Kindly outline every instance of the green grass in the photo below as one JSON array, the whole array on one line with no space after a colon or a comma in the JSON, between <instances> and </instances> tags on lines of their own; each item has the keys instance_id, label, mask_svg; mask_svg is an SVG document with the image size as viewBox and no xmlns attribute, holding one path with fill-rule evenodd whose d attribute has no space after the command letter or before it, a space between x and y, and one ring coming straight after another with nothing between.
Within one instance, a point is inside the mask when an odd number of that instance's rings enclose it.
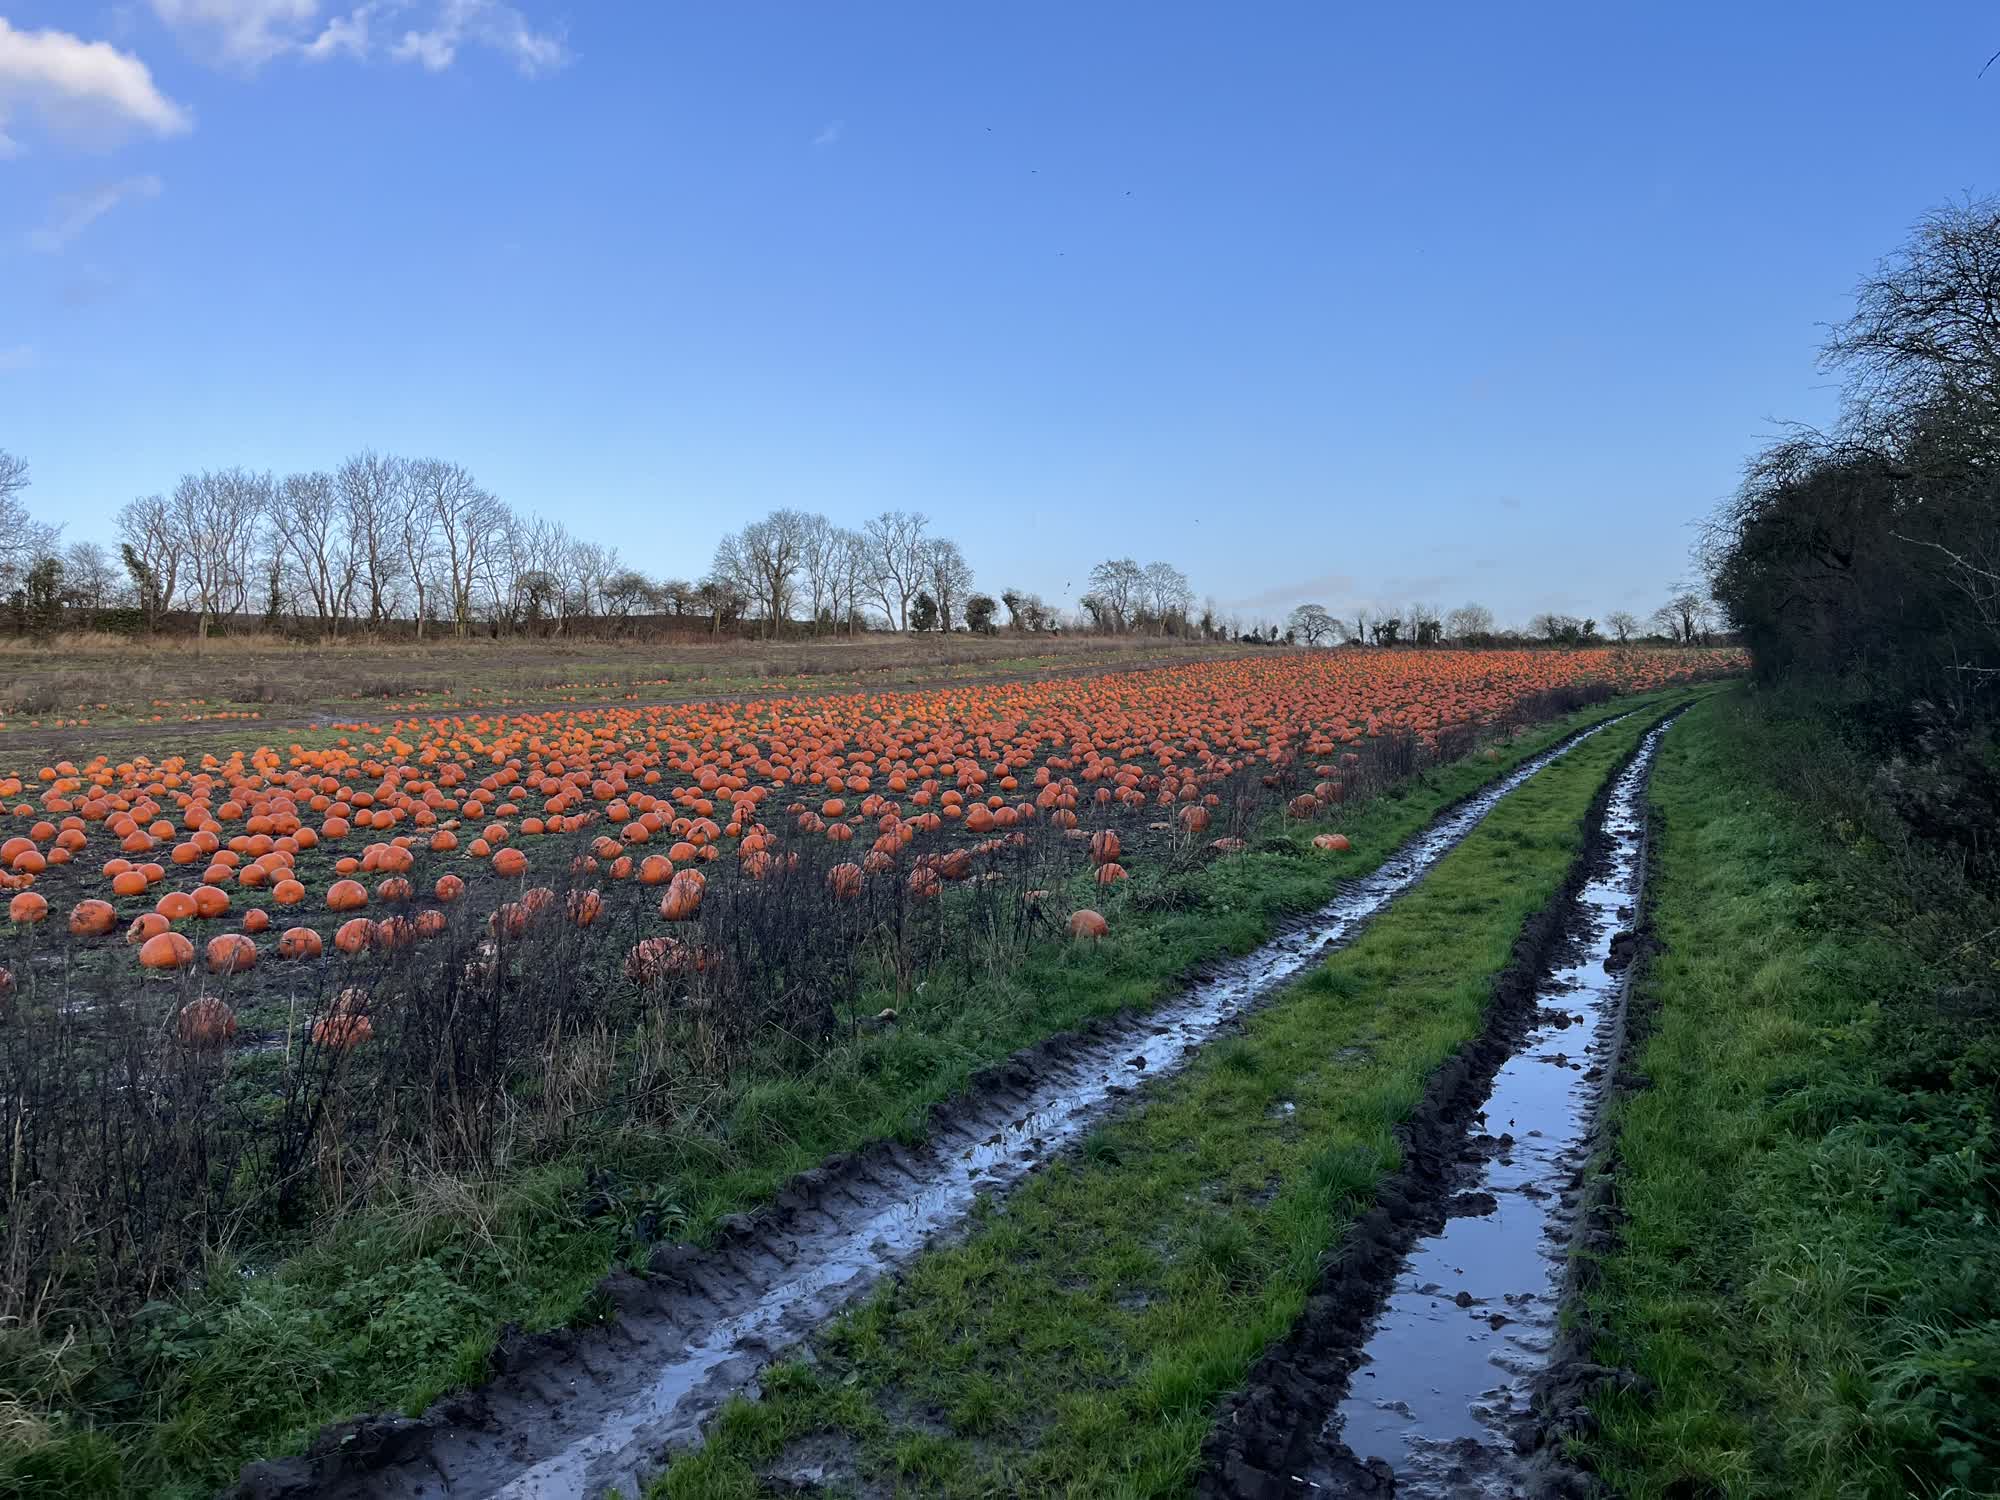
<instances>
[{"instance_id":1,"label":"green grass","mask_svg":"<svg viewBox=\"0 0 2000 1500\"><path fill-rule=\"evenodd\" d=\"M1667 738L1652 786L1662 831L1653 900L1664 949L1642 984L1639 1001L1658 1010L1637 1067L1652 1083L1618 1109L1623 1239L1590 1303L1604 1361L1631 1365L1659 1387L1656 1399L1615 1398L1586 1453L1622 1492L1635 1496L1893 1496L2000 1492L2000 1170L1995 1161L2000 1056L1993 1023L1991 913L1963 886L1912 878L1926 855L1866 832L1867 778L1843 757L1821 719L1800 719L1735 692L1697 706Z\"/></svg>"},{"instance_id":2,"label":"green grass","mask_svg":"<svg viewBox=\"0 0 2000 1500\"><path fill-rule=\"evenodd\" d=\"M644 1215L667 1234L700 1240L721 1216L756 1205L798 1170L877 1138L918 1136L931 1104L961 1089L970 1073L1037 1039L1123 1008L1155 1003L1198 961L1256 946L1286 914L1324 901L1339 881L1367 872L1447 805L1580 725L1660 702L1668 693L1602 705L1523 734L1494 761L1467 759L1342 814L1354 851L1333 857L1310 850L1310 835L1329 824L1270 826L1247 854L1174 879L1194 901L1183 910L1144 910L1164 877L1142 872L1112 894L1080 883L1074 895L1107 911L1113 935L1090 949L1059 943L999 954L979 979L931 986L901 1000L897 1026L832 1043L801 1071L796 1055L754 1063L672 1127L588 1140L566 1159L493 1184L412 1184L402 1201L353 1216L298 1252L250 1277L218 1263L203 1289L149 1311L134 1347L109 1353L79 1347L51 1367L44 1345L13 1349L0 1337L0 1390L59 1410L42 1442L0 1444L0 1495L209 1494L249 1459L299 1451L323 1423L370 1409L419 1410L443 1392L477 1377L503 1325L547 1328L595 1315L590 1293ZM586 1218L585 1201L602 1194L610 1210ZM891 998L875 993L859 1007L868 1014Z\"/></svg>"},{"instance_id":3,"label":"green grass","mask_svg":"<svg viewBox=\"0 0 2000 1500\"><path fill-rule=\"evenodd\" d=\"M1157 1496L1184 1492L1219 1399L1300 1313L1321 1257L1399 1159L1392 1128L1413 1109L1431 1072L1478 1030L1493 978L1506 966L1523 923L1554 896L1579 851L1589 801L1656 716L1645 713L1604 731L1520 789L1354 942L1250 1019L1242 1035L1218 1042L996 1208L987 1206L964 1242L928 1253L816 1339L811 1356L766 1373L762 1400L732 1402L700 1448L680 1459L653 1487L654 1500L706 1500L759 1494L760 1470L782 1467L787 1445L807 1438L853 1452L856 1486L901 1486L933 1495Z\"/></svg>"}]
</instances>

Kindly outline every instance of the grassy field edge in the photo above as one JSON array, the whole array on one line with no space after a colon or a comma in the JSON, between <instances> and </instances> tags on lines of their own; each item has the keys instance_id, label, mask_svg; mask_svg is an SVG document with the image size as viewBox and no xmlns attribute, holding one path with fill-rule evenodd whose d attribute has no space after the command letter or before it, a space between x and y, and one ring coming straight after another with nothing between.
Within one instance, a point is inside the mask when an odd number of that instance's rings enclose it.
<instances>
[{"instance_id":1,"label":"grassy field edge","mask_svg":"<svg viewBox=\"0 0 2000 1500\"><path fill-rule=\"evenodd\" d=\"M1916 847L1882 842L1861 822L1867 790L1812 713L1740 690L1697 705L1665 741L1651 790L1658 824L1650 902L1659 943L1635 990L1635 1017L1650 1031L1633 1051L1645 1087L1613 1103L1617 1245L1598 1265L1582 1309L1601 1362L1635 1369L1652 1394L1606 1394L1597 1407L1601 1430L1577 1449L1621 1493L1638 1497L1988 1495L2000 1490L2000 1171L1995 1152L2000 1049L1994 1038L1990 908Z\"/></svg>"}]
</instances>

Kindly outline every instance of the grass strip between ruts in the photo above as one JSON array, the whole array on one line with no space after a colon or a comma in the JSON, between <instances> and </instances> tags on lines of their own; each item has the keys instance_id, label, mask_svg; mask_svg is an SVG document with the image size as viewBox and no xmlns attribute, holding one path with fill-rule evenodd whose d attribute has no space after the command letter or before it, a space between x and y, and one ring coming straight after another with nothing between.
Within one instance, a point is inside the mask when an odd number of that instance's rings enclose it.
<instances>
[{"instance_id":1,"label":"grass strip between ruts","mask_svg":"<svg viewBox=\"0 0 2000 1500\"><path fill-rule=\"evenodd\" d=\"M766 1371L761 1400L733 1402L712 1426L705 1445L679 1460L654 1487L655 1500L748 1496L801 1464L826 1466L829 1491L1134 1496L1184 1492L1219 1398L1298 1317L1322 1257L1399 1157L1392 1130L1414 1108L1432 1071L1478 1031L1488 996L1527 920L1554 897L1582 848L1585 816L1596 793L1659 716L1647 711L1604 730L1520 788L1351 945L1125 1111L998 1206L984 1205L963 1242L928 1252L815 1341L813 1357Z\"/></svg>"}]
</instances>

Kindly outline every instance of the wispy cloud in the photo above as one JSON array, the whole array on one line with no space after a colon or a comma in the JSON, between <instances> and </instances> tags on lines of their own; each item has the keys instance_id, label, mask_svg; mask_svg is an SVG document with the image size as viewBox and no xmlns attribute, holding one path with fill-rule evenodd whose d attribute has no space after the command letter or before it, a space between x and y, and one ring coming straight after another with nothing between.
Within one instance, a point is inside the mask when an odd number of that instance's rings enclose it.
<instances>
[{"instance_id":1,"label":"wispy cloud","mask_svg":"<svg viewBox=\"0 0 2000 1500\"><path fill-rule=\"evenodd\" d=\"M833 146L840 140L844 132L844 120L835 120L823 126L813 139L811 143L814 148L825 148Z\"/></svg>"},{"instance_id":2,"label":"wispy cloud","mask_svg":"<svg viewBox=\"0 0 2000 1500\"><path fill-rule=\"evenodd\" d=\"M318 0L151 0L152 9L162 22L185 35L193 35L217 49L220 59L253 68L296 45L298 31L313 24L319 7Z\"/></svg>"},{"instance_id":3,"label":"wispy cloud","mask_svg":"<svg viewBox=\"0 0 2000 1500\"><path fill-rule=\"evenodd\" d=\"M51 29L28 31L16 29L0 16L0 160L17 155L24 149L7 129L16 112L31 111L47 126L58 133L86 139L109 140L136 128L166 137L192 129L192 114L160 92L144 62L104 41L86 41L76 35Z\"/></svg>"},{"instance_id":4,"label":"wispy cloud","mask_svg":"<svg viewBox=\"0 0 2000 1500\"><path fill-rule=\"evenodd\" d=\"M40 252L52 254L62 251L92 224L128 199L158 197L164 187L157 176L147 175L104 185L87 192L68 196L58 201L56 215L50 223L30 233L27 239L30 247Z\"/></svg>"},{"instance_id":5,"label":"wispy cloud","mask_svg":"<svg viewBox=\"0 0 2000 1500\"><path fill-rule=\"evenodd\" d=\"M286 54L317 62L343 58L365 61L378 55L436 72L450 68L465 48L484 48L508 58L524 74L533 76L559 68L572 58L563 32L534 26L518 8L501 0L367 0L326 9L320 0L149 0L159 18L216 61L252 71ZM396 31L383 35L385 22L395 22Z\"/></svg>"},{"instance_id":6,"label":"wispy cloud","mask_svg":"<svg viewBox=\"0 0 2000 1500\"><path fill-rule=\"evenodd\" d=\"M32 346L23 344L7 348L0 348L0 375L30 369L36 362L36 352Z\"/></svg>"}]
</instances>

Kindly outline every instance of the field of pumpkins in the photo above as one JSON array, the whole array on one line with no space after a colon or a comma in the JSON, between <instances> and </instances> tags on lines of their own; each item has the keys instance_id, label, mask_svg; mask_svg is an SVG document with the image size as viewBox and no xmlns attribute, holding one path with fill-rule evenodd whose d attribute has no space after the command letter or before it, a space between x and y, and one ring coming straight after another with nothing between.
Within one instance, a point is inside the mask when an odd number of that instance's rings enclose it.
<instances>
[{"instance_id":1,"label":"field of pumpkins","mask_svg":"<svg viewBox=\"0 0 2000 1500\"><path fill-rule=\"evenodd\" d=\"M321 750L269 747L222 757L64 761L0 778L0 880L11 892L3 987L14 991L40 969L85 967L100 985L200 969L239 983L267 966L355 959L436 939L466 902L498 935L518 934L565 889L560 917L587 928L612 905L644 905L668 926L693 919L711 879L762 881L809 846L831 845L847 855L825 875L830 900L854 901L870 882L898 880L912 898L929 899L1040 821L1075 836L1104 887L1118 884L1149 842L1209 836L1232 775L1311 762L1286 811L1303 819L1340 800L1355 745L1392 733L1430 741L1443 729L1492 719L1526 696L1589 680L1640 691L1711 666L1698 653L1303 653L1032 684L922 693L402 721L379 740Z\"/></svg>"},{"instance_id":2,"label":"field of pumpkins","mask_svg":"<svg viewBox=\"0 0 2000 1500\"><path fill-rule=\"evenodd\" d=\"M480 1168L559 1139L580 1110L640 1113L693 1078L717 1078L754 1052L802 1048L851 1024L868 974L902 985L971 961L971 941L1095 943L1116 933L1131 890L1238 850L1266 816L1313 822L1422 765L1427 750L1542 710L1563 690L1640 691L1730 667L1716 652L1299 652L982 688L403 720L376 740L187 757L69 760L0 777L0 852L11 920L0 942L0 1093L21 1182L6 1221L17 1263L111 1302L171 1278L244 1223L298 1223L366 1197L372 1177L409 1149L446 1168ZM1323 831L1310 844L1338 858L1347 838Z\"/></svg>"}]
</instances>

